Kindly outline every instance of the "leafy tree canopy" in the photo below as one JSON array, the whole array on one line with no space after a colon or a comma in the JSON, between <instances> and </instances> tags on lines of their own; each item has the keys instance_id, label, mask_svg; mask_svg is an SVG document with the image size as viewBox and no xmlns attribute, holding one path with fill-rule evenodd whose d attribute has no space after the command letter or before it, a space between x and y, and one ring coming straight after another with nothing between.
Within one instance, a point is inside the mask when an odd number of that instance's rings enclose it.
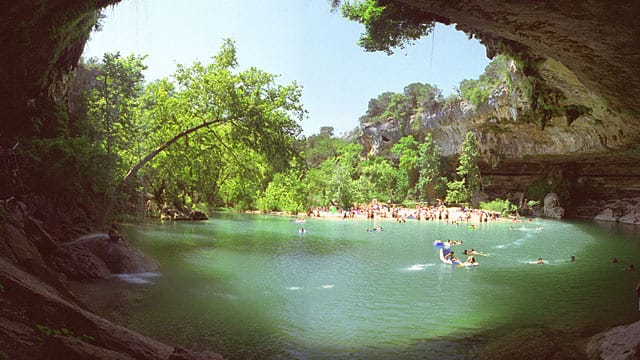
<instances>
[{"instance_id":1,"label":"leafy tree canopy","mask_svg":"<svg viewBox=\"0 0 640 360\"><path fill-rule=\"evenodd\" d=\"M359 22L365 25L366 32L360 36L359 44L367 51L383 51L390 55L393 54L393 49L398 48L402 49L421 37L429 34L434 26L431 15L417 8L400 2L385 0L360 0L356 1L342 1L341 9L343 16L353 21ZM334 1L335 6L338 1Z\"/></svg>"}]
</instances>

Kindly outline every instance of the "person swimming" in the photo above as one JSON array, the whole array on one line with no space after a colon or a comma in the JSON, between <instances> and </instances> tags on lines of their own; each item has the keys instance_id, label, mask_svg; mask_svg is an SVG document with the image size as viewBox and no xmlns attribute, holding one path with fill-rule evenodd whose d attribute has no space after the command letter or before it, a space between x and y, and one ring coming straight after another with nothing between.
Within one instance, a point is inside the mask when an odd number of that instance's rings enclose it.
<instances>
[{"instance_id":1,"label":"person swimming","mask_svg":"<svg viewBox=\"0 0 640 360\"><path fill-rule=\"evenodd\" d=\"M473 255L469 255L466 260L465 263L466 264L474 264L476 261L475 257Z\"/></svg>"},{"instance_id":2,"label":"person swimming","mask_svg":"<svg viewBox=\"0 0 640 360\"><path fill-rule=\"evenodd\" d=\"M485 256L489 255L482 252L477 251L473 248L469 249L471 250L467 250L465 249L463 253L466 255L476 255Z\"/></svg>"},{"instance_id":3,"label":"person swimming","mask_svg":"<svg viewBox=\"0 0 640 360\"><path fill-rule=\"evenodd\" d=\"M543 258L539 257L536 263L537 264L544 264L544 262Z\"/></svg>"}]
</instances>

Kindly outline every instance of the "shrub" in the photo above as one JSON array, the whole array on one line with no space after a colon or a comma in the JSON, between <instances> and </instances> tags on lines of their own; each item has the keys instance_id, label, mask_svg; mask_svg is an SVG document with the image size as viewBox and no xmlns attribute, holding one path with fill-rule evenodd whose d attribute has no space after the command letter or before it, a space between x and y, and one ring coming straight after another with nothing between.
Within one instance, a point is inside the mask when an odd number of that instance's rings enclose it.
<instances>
[{"instance_id":1,"label":"shrub","mask_svg":"<svg viewBox=\"0 0 640 360\"><path fill-rule=\"evenodd\" d=\"M480 202L480 209L489 211L500 212L503 217L508 215L517 210L517 207L508 200L503 200L499 198L489 202Z\"/></svg>"}]
</instances>

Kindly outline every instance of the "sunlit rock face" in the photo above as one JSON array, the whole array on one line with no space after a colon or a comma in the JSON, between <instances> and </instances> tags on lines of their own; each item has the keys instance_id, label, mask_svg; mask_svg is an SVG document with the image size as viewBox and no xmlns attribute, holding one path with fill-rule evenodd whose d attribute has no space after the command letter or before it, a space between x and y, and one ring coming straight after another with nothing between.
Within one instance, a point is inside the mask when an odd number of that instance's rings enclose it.
<instances>
[{"instance_id":1,"label":"sunlit rock face","mask_svg":"<svg viewBox=\"0 0 640 360\"><path fill-rule=\"evenodd\" d=\"M484 189L490 196L512 199L516 194L525 193L533 186L542 187L547 182L567 182L567 188L562 200L571 204L562 203L570 216L594 217L601 209L596 206L584 206L588 201L640 197L640 174L638 170L640 135L640 119L625 111L616 111L600 96L582 84L571 71L558 62L548 59L540 65L540 75L544 81L562 94L557 106L565 108L580 107L587 110L577 115L566 112L550 118L543 130L531 115L531 106L521 87L515 86L511 91L504 85L491 92L487 101L476 105L463 101L447 105L435 113L426 113L419 120L419 126L399 126L392 120L364 127L361 142L368 153L387 155L398 137L430 133L441 149L443 156L456 159L468 130L473 132L479 140ZM513 69L512 80L518 81L524 75ZM410 133L402 129L417 129Z\"/></svg>"}]
</instances>

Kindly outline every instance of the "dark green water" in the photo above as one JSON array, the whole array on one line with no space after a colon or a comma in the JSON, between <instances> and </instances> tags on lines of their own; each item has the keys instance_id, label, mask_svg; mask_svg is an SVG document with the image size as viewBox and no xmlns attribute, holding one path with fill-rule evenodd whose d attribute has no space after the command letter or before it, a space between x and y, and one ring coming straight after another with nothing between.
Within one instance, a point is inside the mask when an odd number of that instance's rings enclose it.
<instances>
[{"instance_id":1,"label":"dark green water","mask_svg":"<svg viewBox=\"0 0 640 360\"><path fill-rule=\"evenodd\" d=\"M158 276L128 277L82 286L81 293L88 294L97 311L118 322L171 344L216 351L228 358L401 358L455 359L468 356L486 339L518 328L543 327L587 336L604 328L640 319L635 293L640 271L624 271L631 262L640 265L640 242L634 227L536 220L532 223L483 223L475 229L436 222L375 222L385 227L383 232L369 233L364 230L374 224L366 221L306 220L307 234L298 234L299 225L283 217L251 215L218 214L207 222L122 225L126 238L162 264ZM433 239L462 239L465 244L453 248L458 253L469 247L491 254L477 257L480 265L474 268L458 268L441 263L432 243ZM532 265L539 256L545 259L545 265ZM611 264L613 257L624 261Z\"/></svg>"}]
</instances>

